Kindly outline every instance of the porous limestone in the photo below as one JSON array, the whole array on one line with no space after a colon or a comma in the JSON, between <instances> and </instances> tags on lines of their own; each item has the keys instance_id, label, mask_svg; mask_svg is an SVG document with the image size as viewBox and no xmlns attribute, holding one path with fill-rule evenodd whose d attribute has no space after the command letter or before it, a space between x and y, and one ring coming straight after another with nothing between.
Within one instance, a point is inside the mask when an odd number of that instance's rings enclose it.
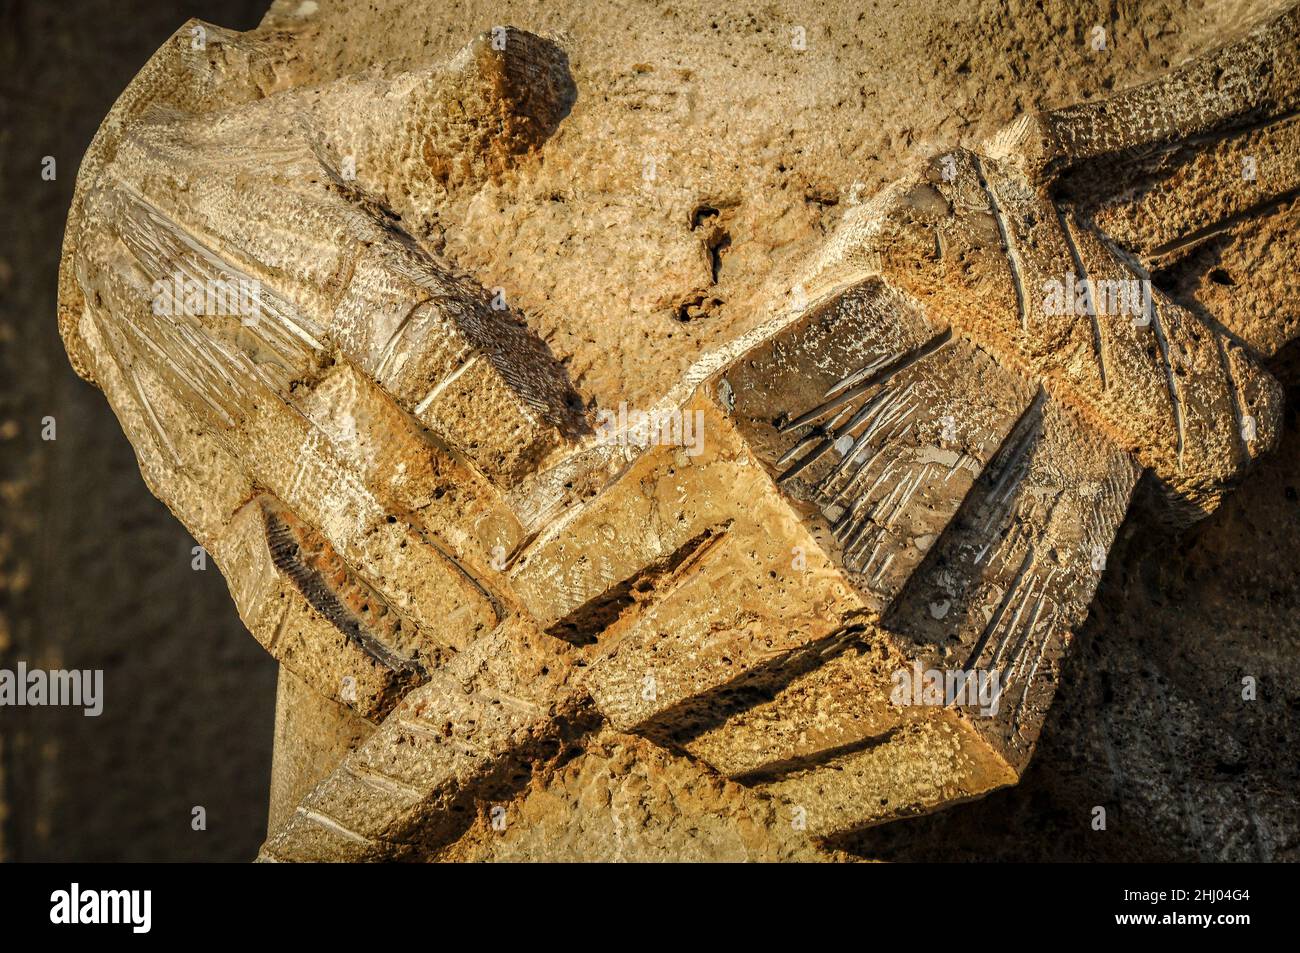
<instances>
[{"instance_id":1,"label":"porous limestone","mask_svg":"<svg viewBox=\"0 0 1300 953\"><path fill-rule=\"evenodd\" d=\"M873 197L855 194L853 122L803 131L844 210L789 219L783 181L760 161L783 116L750 101L725 35L697 28L697 5L609 5L600 38L524 12L450 49L424 4L391 0L370 5L275 3L261 27L243 35L191 21L157 53L109 114L83 162L68 225L60 281L59 324L75 369L102 388L136 450L144 478L221 566L243 622L283 667L269 860L598 857L834 858L833 838L1014 784L1031 757L1072 633L1083 621L1120 525L1145 479L1150 501L1180 526L1205 515L1278 440L1283 394L1260 362L1290 339L1261 305L1243 316L1214 313L1155 279L1213 235L1240 232L1234 253L1264 263L1258 236L1294 216L1300 85L1297 9L1284 10L1154 82L1072 108L1026 115L981 148L940 150ZM743 69L785 77L807 116L838 91L837 59L760 41ZM983 673L998 687L992 704L890 698L900 671ZM612 76L596 46L619 32L625 73ZM693 427L644 427L644 419L691 420Z\"/></svg>"}]
</instances>

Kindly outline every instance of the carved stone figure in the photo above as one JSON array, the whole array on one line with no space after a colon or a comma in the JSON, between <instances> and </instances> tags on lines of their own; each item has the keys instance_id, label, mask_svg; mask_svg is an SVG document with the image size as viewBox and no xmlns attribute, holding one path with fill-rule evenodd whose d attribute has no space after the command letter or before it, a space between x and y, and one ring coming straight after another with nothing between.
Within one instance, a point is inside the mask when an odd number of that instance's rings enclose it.
<instances>
[{"instance_id":1,"label":"carved stone figure","mask_svg":"<svg viewBox=\"0 0 1300 953\"><path fill-rule=\"evenodd\" d=\"M60 275L59 325L76 371L102 388L136 450L144 478L220 565L245 625L282 665L269 860L600 856L665 857L834 858L837 836L1013 785L1031 757L1073 631L1083 620L1128 507L1153 506L1180 527L1204 515L1278 439L1283 393L1259 362L1291 339L1262 294L1247 313L1219 313L1189 289L1210 272L1183 269L1203 241L1229 233L1235 271L1268 288L1272 243L1293 242L1300 163L1298 10L1284 11L1151 83L1068 109L1026 115L979 150L943 150L873 197L854 188L854 133L869 116L816 125L846 79L773 45L730 63L726 39L661 10L653 38L641 13L613 4L601 37L548 31L546 20L491 26L450 55L415 42L425 4L387 0L366 9L277 2L261 27L244 35L190 22L156 54L109 113L80 170ZM770 145L789 127L827 191L793 214ZM803 119L753 105L738 74L784 75ZM592 50L618 33L627 70L612 75ZM630 88L651 92L652 110L626 108Z\"/></svg>"}]
</instances>

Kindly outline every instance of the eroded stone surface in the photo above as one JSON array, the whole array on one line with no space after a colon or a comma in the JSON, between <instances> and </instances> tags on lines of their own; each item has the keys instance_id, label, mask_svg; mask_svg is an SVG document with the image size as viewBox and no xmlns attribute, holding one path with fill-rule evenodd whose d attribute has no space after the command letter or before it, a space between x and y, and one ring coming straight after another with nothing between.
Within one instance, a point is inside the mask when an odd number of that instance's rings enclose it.
<instances>
[{"instance_id":1,"label":"eroded stone surface","mask_svg":"<svg viewBox=\"0 0 1300 953\"><path fill-rule=\"evenodd\" d=\"M505 856L543 850L521 836L484 847L485 805L543 812L547 790L568 806L593 784L612 799L631 777L660 773L667 791L650 813L670 814L693 777L729 802L690 850L757 859L808 857L830 838L1014 784L1033 750L1071 633L1081 622L1142 471L1191 516L1205 513L1277 439L1281 391L1223 320L1150 284L1152 271L1213 236L1272 226L1293 189L1294 11L1157 84L1118 94L1107 108L1148 118L1111 131L1096 104L1022 121L980 154L953 148L843 217L836 230L777 255L746 297L746 317L716 322L710 344L609 350L606 329L583 344L583 317L564 308L580 262L537 263L517 299L464 243L464 230L490 210L457 204L459 191L535 176L545 164L573 158L564 123L585 101L565 38L501 27L440 62L400 53L364 74L334 56L345 13L299 21L277 4L263 29L239 36L207 26L202 50L183 29L146 68L109 117L83 165L65 244L59 319L74 366L104 389L137 451L145 478L221 564L244 622L297 680L378 727L362 741L324 746L296 773L321 778L266 841L266 860ZM672 321L706 314L725 240L739 254L736 205L711 199L708 164L660 184L652 148L626 184L630 204L686 210L687 239L656 214L613 219L608 255ZM899 702L899 675L924 668L997 674L996 704ZM1208 96L1221 61L1269 66L1239 75L1225 97ZM649 858L683 846L641 832L626 849ZM614 159L574 172L578 185L630 173ZM634 416L649 411L674 424L647 441ZM618 830L547 820L607 845ZM1112 288L1137 286L1136 310L1117 312ZM1265 178L1241 179L1240 158L1257 153ZM1053 280L1085 289L1051 302ZM638 378L648 360L673 370Z\"/></svg>"}]
</instances>

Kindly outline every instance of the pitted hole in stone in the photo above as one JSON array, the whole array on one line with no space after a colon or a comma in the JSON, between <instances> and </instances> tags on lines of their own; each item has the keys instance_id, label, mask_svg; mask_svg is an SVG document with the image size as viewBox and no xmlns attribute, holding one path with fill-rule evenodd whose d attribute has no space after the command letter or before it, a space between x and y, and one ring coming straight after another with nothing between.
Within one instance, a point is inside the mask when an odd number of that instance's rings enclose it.
<instances>
[{"instance_id":1,"label":"pitted hole in stone","mask_svg":"<svg viewBox=\"0 0 1300 953\"><path fill-rule=\"evenodd\" d=\"M699 229L707 220L718 218L721 213L718 207L707 204L699 204L692 212L690 218L690 228L693 230Z\"/></svg>"},{"instance_id":2,"label":"pitted hole in stone","mask_svg":"<svg viewBox=\"0 0 1300 953\"><path fill-rule=\"evenodd\" d=\"M692 232L701 232L705 251L709 259L711 279L714 286L719 282L723 261L723 253L731 246L731 235L722 223L721 204L701 203L694 208L688 221Z\"/></svg>"},{"instance_id":3,"label":"pitted hole in stone","mask_svg":"<svg viewBox=\"0 0 1300 953\"><path fill-rule=\"evenodd\" d=\"M674 313L675 320L685 324L711 316L713 312L723 304L723 300L719 297L700 294L692 297L678 306Z\"/></svg>"}]
</instances>

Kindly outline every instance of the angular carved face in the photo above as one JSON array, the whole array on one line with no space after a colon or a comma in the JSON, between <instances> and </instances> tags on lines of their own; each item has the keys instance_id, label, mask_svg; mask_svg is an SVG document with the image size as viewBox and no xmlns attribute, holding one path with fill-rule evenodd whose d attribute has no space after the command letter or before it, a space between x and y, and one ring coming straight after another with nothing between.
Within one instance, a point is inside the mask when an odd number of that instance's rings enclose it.
<instances>
[{"instance_id":1,"label":"angular carved face","mask_svg":"<svg viewBox=\"0 0 1300 953\"><path fill-rule=\"evenodd\" d=\"M1086 106L1026 117L981 149L944 151L868 201L850 203L828 234L746 198L772 188L723 161L745 130L688 143L714 105L673 101L691 78L662 76L664 106L639 144L595 131L627 120L617 95L586 90L563 39L497 27L440 63L402 55L366 71L350 70L338 20L306 25L276 19L243 36L192 23L158 53L115 107L83 165L67 232L59 321L75 367L104 390L136 449L146 479L220 564L246 626L302 683L379 727L305 799L266 846L271 858L387 856L444 847L461 829L458 811L518 791L520 780L592 732L635 734L739 783L768 811L801 811L814 841L1014 783L1033 750L1072 631L1081 623L1142 474L1177 520L1202 516L1278 438L1281 390L1257 361L1282 341L1204 307L1173 279L1208 238L1277 227L1274 214L1299 188L1295 11L1153 83Z\"/></svg>"}]
</instances>

